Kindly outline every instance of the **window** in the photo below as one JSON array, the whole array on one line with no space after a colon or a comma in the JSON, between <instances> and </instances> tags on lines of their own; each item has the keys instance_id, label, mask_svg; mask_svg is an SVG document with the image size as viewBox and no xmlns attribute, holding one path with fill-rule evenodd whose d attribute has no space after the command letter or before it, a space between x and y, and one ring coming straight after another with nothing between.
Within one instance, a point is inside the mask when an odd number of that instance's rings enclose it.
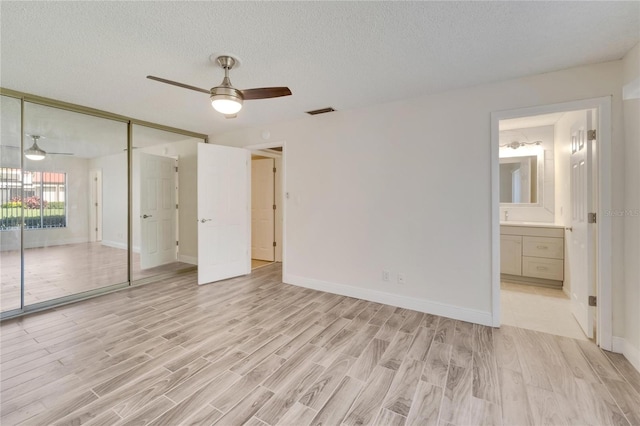
<instances>
[{"instance_id":1,"label":"window","mask_svg":"<svg viewBox=\"0 0 640 426\"><path fill-rule=\"evenodd\" d=\"M22 171L18 168L0 168L0 230L18 229L24 215L24 229L37 229L66 227L66 202L65 198L66 180L66 173Z\"/></svg>"}]
</instances>

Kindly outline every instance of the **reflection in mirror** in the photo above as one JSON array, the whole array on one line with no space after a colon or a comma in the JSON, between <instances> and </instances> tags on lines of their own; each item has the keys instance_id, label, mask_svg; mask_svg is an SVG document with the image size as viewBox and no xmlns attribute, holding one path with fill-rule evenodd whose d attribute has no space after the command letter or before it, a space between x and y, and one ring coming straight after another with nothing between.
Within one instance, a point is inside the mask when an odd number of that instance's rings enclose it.
<instances>
[{"instance_id":1,"label":"reflection in mirror","mask_svg":"<svg viewBox=\"0 0 640 426\"><path fill-rule=\"evenodd\" d=\"M122 168L126 169L127 127L125 123L31 103L25 101L24 110L23 154L32 154L35 142L44 158L38 159L25 155L22 186L24 193L21 201L24 214L24 279L25 305L31 305L128 281L127 242L127 174L119 173Z\"/></svg>"},{"instance_id":2,"label":"reflection in mirror","mask_svg":"<svg viewBox=\"0 0 640 426\"><path fill-rule=\"evenodd\" d=\"M133 129L132 206L133 252L133 280L139 280L166 273L188 269L192 269L197 262L197 218L196 167L197 143L205 142L200 139L138 125L134 125Z\"/></svg>"},{"instance_id":3,"label":"reflection in mirror","mask_svg":"<svg viewBox=\"0 0 640 426\"><path fill-rule=\"evenodd\" d=\"M500 158L500 203L529 204L538 202L538 160L537 156L524 156L516 157Z\"/></svg>"},{"instance_id":4,"label":"reflection in mirror","mask_svg":"<svg viewBox=\"0 0 640 426\"><path fill-rule=\"evenodd\" d=\"M22 197L22 179L20 155L21 149L20 143L21 109L21 100L1 95L0 108L1 113L0 132L0 305L0 312L7 312L21 307L21 256L20 223L22 213L20 201Z\"/></svg>"}]
</instances>

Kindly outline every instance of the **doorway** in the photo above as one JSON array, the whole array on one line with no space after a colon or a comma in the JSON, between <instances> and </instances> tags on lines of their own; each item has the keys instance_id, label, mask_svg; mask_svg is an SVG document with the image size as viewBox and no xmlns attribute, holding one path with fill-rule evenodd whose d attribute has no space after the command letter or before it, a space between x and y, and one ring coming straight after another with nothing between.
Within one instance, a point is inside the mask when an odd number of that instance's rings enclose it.
<instances>
[{"instance_id":1,"label":"doorway","mask_svg":"<svg viewBox=\"0 0 640 426\"><path fill-rule=\"evenodd\" d=\"M492 113L492 123L493 299L494 326L511 325L576 338L592 338L604 349L611 349L611 268L609 256L611 243L610 219L596 213L610 208L610 111L611 99L604 98ZM528 195L526 200L506 200L514 194L513 176L519 176L516 193Z\"/></svg>"},{"instance_id":2,"label":"doorway","mask_svg":"<svg viewBox=\"0 0 640 426\"><path fill-rule=\"evenodd\" d=\"M277 262L282 262L282 182L281 177L283 148L279 147L252 150L251 163L251 263L252 270Z\"/></svg>"},{"instance_id":3,"label":"doorway","mask_svg":"<svg viewBox=\"0 0 640 426\"><path fill-rule=\"evenodd\" d=\"M282 183L281 190L276 184L275 199L281 201L282 209L276 209L275 232L276 249L275 262L282 261L283 277L286 277L286 246L284 242L286 238L286 206L283 201L287 198L284 186L286 179L285 141L248 146L242 148L211 144L198 144L197 157L197 176L198 188L208 188L198 192L197 218L198 240L198 284L203 285L251 273L251 154L255 152L262 156L280 157L282 165L280 174L276 170L276 180Z\"/></svg>"}]
</instances>

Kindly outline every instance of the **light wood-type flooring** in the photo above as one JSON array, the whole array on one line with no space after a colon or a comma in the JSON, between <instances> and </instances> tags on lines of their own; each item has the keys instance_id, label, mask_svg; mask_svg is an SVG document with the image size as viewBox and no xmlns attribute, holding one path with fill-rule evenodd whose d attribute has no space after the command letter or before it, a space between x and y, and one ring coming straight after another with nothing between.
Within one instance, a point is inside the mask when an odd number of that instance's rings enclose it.
<instances>
[{"instance_id":1,"label":"light wood-type flooring","mask_svg":"<svg viewBox=\"0 0 640 426\"><path fill-rule=\"evenodd\" d=\"M268 261L256 259L251 259L251 268L252 270L256 269L269 265L273 263L272 261Z\"/></svg>"},{"instance_id":2,"label":"light wood-type flooring","mask_svg":"<svg viewBox=\"0 0 640 426\"><path fill-rule=\"evenodd\" d=\"M29 305L128 281L127 251L98 243L84 243L25 249L24 254L25 282L25 304ZM21 266L20 251L2 251L0 255L0 307L3 312L20 308L20 280ZM192 268L192 265L180 262L175 262L144 270L140 269L139 253L133 253L133 280L142 279L169 272Z\"/></svg>"},{"instance_id":3,"label":"light wood-type flooring","mask_svg":"<svg viewBox=\"0 0 640 426\"><path fill-rule=\"evenodd\" d=\"M607 425L640 425L640 376L622 356L601 351L593 343L507 326L495 329L394 307L283 284L280 263L255 270L251 275L199 287L192 273L1 323L1 425L212 425L457 425Z\"/></svg>"}]
</instances>

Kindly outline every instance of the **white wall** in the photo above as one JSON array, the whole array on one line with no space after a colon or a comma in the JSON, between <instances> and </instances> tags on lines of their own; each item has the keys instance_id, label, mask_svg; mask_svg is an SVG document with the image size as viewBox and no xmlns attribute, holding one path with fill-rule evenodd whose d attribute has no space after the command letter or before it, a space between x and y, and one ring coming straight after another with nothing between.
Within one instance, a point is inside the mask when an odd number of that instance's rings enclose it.
<instances>
[{"instance_id":1,"label":"white wall","mask_svg":"<svg viewBox=\"0 0 640 426\"><path fill-rule=\"evenodd\" d=\"M286 140L286 190L291 196L286 206L285 279L289 283L315 287L487 324L491 324L491 243L490 112L495 111L613 95L613 169L622 169L621 98L622 61L615 61L449 92L355 110L341 111L260 128L249 129L211 137L215 143L242 146L259 143L262 131L269 130L273 140ZM623 173L613 175L613 204L620 207L624 204ZM386 283L381 280L384 267L392 271L392 282ZM406 285L396 284L398 271L406 275ZM614 257L622 257L622 245L614 244ZM614 224L614 238L620 238L622 228ZM614 291L619 291L620 274L616 274Z\"/></svg>"},{"instance_id":2,"label":"white wall","mask_svg":"<svg viewBox=\"0 0 640 426\"><path fill-rule=\"evenodd\" d=\"M613 218L614 223L624 227L624 283L625 291L622 297L625 315L623 332L617 331L615 335L620 337L621 350L640 372L640 220L640 100L638 96L640 84L640 44L634 47L625 57L623 63L623 81L625 92L630 95L623 101L625 142L624 170L625 182L624 191L625 199L623 215Z\"/></svg>"},{"instance_id":3,"label":"white wall","mask_svg":"<svg viewBox=\"0 0 640 426\"><path fill-rule=\"evenodd\" d=\"M506 210L509 212L509 221L543 222L554 223L555 189L554 146L554 126L540 126L535 127L500 131L499 140L500 145L508 144L514 140L523 141L543 141L540 146L529 146L521 147L515 150L511 148L500 148L499 153L500 158L528 155L537 155L542 149L544 158L543 167L543 189L539 195L541 206L533 207L524 204L500 205L500 220L504 222Z\"/></svg>"}]
</instances>

